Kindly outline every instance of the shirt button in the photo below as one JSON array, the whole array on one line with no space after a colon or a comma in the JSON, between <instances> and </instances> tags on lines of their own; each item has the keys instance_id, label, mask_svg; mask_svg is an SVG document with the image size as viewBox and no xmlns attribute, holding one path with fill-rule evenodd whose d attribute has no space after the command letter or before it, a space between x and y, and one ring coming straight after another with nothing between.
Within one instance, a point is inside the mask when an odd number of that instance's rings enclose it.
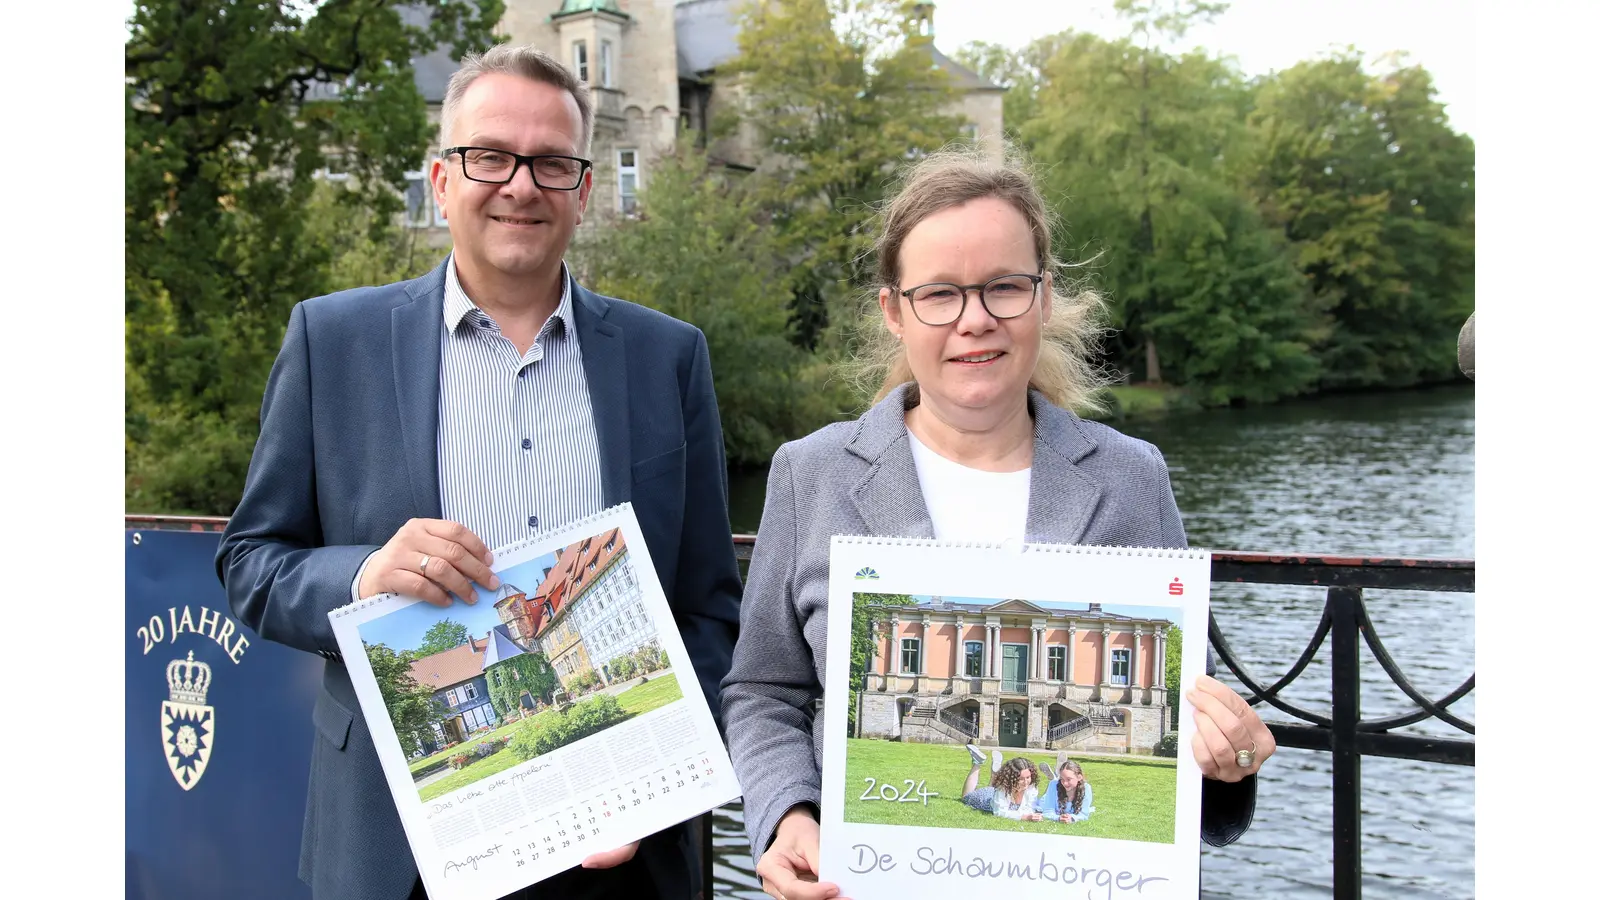
<instances>
[{"instance_id":1,"label":"shirt button","mask_svg":"<svg viewBox=\"0 0 1600 900\"><path fill-rule=\"evenodd\" d=\"M524 438L521 442L522 449L527 450L531 449L532 443L530 439Z\"/></svg>"},{"instance_id":2,"label":"shirt button","mask_svg":"<svg viewBox=\"0 0 1600 900\"><path fill-rule=\"evenodd\" d=\"M530 516L528 520L528 524L530 528L537 528L538 524L538 516Z\"/></svg>"}]
</instances>

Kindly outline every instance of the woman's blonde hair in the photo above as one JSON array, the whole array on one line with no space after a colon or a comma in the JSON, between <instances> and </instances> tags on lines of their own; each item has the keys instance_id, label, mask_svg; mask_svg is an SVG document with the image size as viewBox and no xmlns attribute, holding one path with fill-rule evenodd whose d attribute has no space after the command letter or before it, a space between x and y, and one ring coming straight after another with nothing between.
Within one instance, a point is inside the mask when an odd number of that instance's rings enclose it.
<instances>
[{"instance_id":1,"label":"woman's blonde hair","mask_svg":"<svg viewBox=\"0 0 1600 900\"><path fill-rule=\"evenodd\" d=\"M878 212L874 245L876 284L863 300L862 322L876 318L878 288L889 287L892 302L899 304L900 252L909 233L926 218L943 210L986 197L996 197L1017 209L1028 222L1042 271L1051 273L1051 316L1043 326L1041 350L1029 383L1055 405L1069 410L1098 411L1104 408L1096 395L1110 380L1089 360L1102 329L1100 323L1105 305L1101 295L1063 276L1067 266L1052 255L1051 244L1056 217L1047 206L1024 155L1008 143L1002 160L996 162L977 146L953 145L927 155L904 170L898 186ZM878 383L874 404L902 384L915 381L902 344L884 327L862 327L853 367L858 384Z\"/></svg>"}]
</instances>

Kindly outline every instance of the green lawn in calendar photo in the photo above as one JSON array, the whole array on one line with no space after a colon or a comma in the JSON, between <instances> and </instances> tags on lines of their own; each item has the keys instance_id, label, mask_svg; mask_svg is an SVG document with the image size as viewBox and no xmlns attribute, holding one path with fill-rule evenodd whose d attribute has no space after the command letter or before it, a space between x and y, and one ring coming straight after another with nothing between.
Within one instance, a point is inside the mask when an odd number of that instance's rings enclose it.
<instances>
[{"instance_id":1,"label":"green lawn in calendar photo","mask_svg":"<svg viewBox=\"0 0 1600 900\"><path fill-rule=\"evenodd\" d=\"M419 789L420 799L425 802L516 766L523 761L508 749L503 749ZM682 698L682 689L675 674L665 674L635 686L615 696L620 707L632 718L661 707ZM440 755L455 755L466 751L480 741L513 736L522 728L538 730L555 715L555 711L548 709L525 720L511 723L472 741L452 748ZM430 761L425 759L411 765L413 772Z\"/></svg>"},{"instance_id":2,"label":"green lawn in calendar photo","mask_svg":"<svg viewBox=\"0 0 1600 900\"><path fill-rule=\"evenodd\" d=\"M843 817L845 822L1056 834L1173 843L1176 796L1176 759L1158 757L1073 754L1093 791L1094 812L1087 821L1072 823L1015 821L973 809L961 802L962 788L973 764L966 747L952 744L928 744L853 738L846 740L847 755ZM1020 753L1037 765L1054 764L1054 751ZM911 781L909 802L881 799L908 793L907 780ZM980 773L978 786L990 783L987 766ZM860 799L868 792L875 800ZM1017 754L1003 750L1007 758Z\"/></svg>"}]
</instances>

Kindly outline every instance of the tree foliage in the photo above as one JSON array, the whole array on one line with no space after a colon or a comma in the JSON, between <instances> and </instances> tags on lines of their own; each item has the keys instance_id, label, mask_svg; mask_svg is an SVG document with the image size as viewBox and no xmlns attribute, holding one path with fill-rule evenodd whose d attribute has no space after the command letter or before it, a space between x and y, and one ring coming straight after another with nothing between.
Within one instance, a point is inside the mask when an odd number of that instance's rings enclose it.
<instances>
[{"instance_id":1,"label":"tree foliage","mask_svg":"<svg viewBox=\"0 0 1600 900\"><path fill-rule=\"evenodd\" d=\"M384 644L364 644L370 666L385 706L403 750L408 756L420 750L418 735L431 735L432 725L440 720L440 711L433 701L434 690L417 682L411 675L410 664L418 657L409 651L395 652Z\"/></svg>"},{"instance_id":2,"label":"tree foliage","mask_svg":"<svg viewBox=\"0 0 1600 900\"><path fill-rule=\"evenodd\" d=\"M414 83L411 60L447 40L463 51L487 46L501 0L331 0L321 3L255 0L140 0L129 21L125 57L125 268L127 495L128 504L171 511L228 513L236 502L255 437L261 391L293 303L344 286L328 277L334 248L314 235L305 215L319 173L336 153L353 186L344 202L370 210L369 233L379 239L400 207L398 190L426 147L429 129L424 102Z\"/></svg>"},{"instance_id":3,"label":"tree foliage","mask_svg":"<svg viewBox=\"0 0 1600 900\"><path fill-rule=\"evenodd\" d=\"M909 606L915 603L911 595L856 592L853 596L851 630L850 690L849 696L848 733L855 734L857 725L856 703L868 665L875 652L872 636L873 622L887 620L883 613L868 608L876 606ZM891 640L891 654L896 649Z\"/></svg>"},{"instance_id":4,"label":"tree foliage","mask_svg":"<svg viewBox=\"0 0 1600 900\"><path fill-rule=\"evenodd\" d=\"M641 193L641 215L609 223L580 238L571 256L596 291L641 303L698 326L706 335L728 458L734 464L766 463L780 443L818 427L837 415L817 377L824 373L791 339L789 274L781 263L780 239L751 182L712 167L703 153L687 149L654 162L649 183Z\"/></svg>"},{"instance_id":5,"label":"tree foliage","mask_svg":"<svg viewBox=\"0 0 1600 900\"><path fill-rule=\"evenodd\" d=\"M469 639L469 632L465 625L445 617L433 624L424 634L423 641L416 651L417 658L419 658L446 651L466 643Z\"/></svg>"},{"instance_id":6,"label":"tree foliage","mask_svg":"<svg viewBox=\"0 0 1600 900\"><path fill-rule=\"evenodd\" d=\"M1189 387L1210 402L1266 401L1305 391L1316 379L1317 320L1287 252L1231 178L1227 164L1249 146L1245 123L1250 88L1232 64L1197 51L1177 56L1159 49L1155 40L1179 37L1189 24L1212 15L1213 5L1185 3L1153 9L1147 4L1121 3L1136 37L1108 40L1083 33L1054 38L1055 51L1043 65L1037 116L1021 128L1036 157L1053 161L1044 178L1069 228L1062 243L1095 260L1092 273L1109 296L1117 336L1109 345L1107 362L1120 370Z\"/></svg>"},{"instance_id":7,"label":"tree foliage","mask_svg":"<svg viewBox=\"0 0 1600 900\"><path fill-rule=\"evenodd\" d=\"M1178 625L1170 625L1167 631L1165 649L1165 686L1171 713L1170 726L1175 729L1179 724L1178 716L1181 705L1182 691L1181 668L1183 641L1183 631Z\"/></svg>"},{"instance_id":8,"label":"tree foliage","mask_svg":"<svg viewBox=\"0 0 1600 900\"><path fill-rule=\"evenodd\" d=\"M737 116L753 130L763 161L758 183L778 240L779 257L789 266L788 287L794 292L795 340L808 350L818 347L830 319L850 310L862 277L858 262L869 242L864 228L896 167L915 154L941 146L960 135L962 120L950 110L957 99L946 72L933 64L931 39L916 32L909 14L911 4L897 0L774 0L749 6L740 24L738 57L718 72L718 86L738 98Z\"/></svg>"},{"instance_id":9,"label":"tree foliage","mask_svg":"<svg viewBox=\"0 0 1600 900\"><path fill-rule=\"evenodd\" d=\"M1455 336L1474 306L1474 148L1471 139L1450 129L1427 71L1392 61L1388 72L1365 72L1362 56L1352 50L1324 59L1301 63L1262 81L1250 120L1259 142L1249 170L1249 185L1268 220L1293 246L1297 266L1321 308L1331 316L1331 330L1322 354L1324 387L1406 386L1455 376Z\"/></svg>"}]
</instances>

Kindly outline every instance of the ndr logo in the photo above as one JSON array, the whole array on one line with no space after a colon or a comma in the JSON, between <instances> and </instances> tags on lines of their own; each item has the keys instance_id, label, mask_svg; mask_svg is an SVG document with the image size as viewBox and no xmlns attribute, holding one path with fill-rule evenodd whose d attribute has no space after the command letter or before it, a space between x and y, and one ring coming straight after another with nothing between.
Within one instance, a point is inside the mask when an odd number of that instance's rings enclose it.
<instances>
[{"instance_id":1,"label":"ndr logo","mask_svg":"<svg viewBox=\"0 0 1600 900\"><path fill-rule=\"evenodd\" d=\"M865 566L858 570L853 577L858 580L878 580L880 576L871 566Z\"/></svg>"}]
</instances>

